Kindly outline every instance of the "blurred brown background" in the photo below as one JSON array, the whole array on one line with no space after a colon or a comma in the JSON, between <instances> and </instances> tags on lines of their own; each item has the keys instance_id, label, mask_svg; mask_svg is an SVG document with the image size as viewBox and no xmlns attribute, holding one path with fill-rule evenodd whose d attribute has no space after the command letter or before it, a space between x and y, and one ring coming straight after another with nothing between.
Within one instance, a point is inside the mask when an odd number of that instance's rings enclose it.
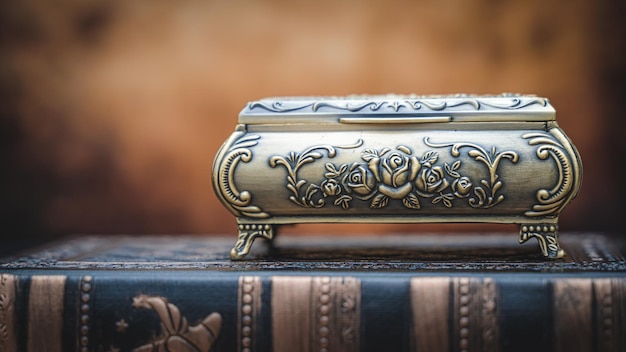
<instances>
[{"instance_id":1,"label":"blurred brown background","mask_svg":"<svg viewBox=\"0 0 626 352\"><path fill-rule=\"evenodd\" d=\"M25 0L0 3L0 106L2 233L4 238L44 238L73 233L234 233L234 220L217 201L210 184L211 160L234 127L237 115L247 101L269 96L405 93L432 94L465 92L481 94L507 92L532 93L549 98L557 110L558 121L579 148L586 169L582 193L562 217L561 229L620 231L626 193L619 159L624 153L622 113L626 92L626 41L624 1L448 1L370 0L327 1L236 0L130 1ZM369 231L457 230L465 227L391 225L365 228ZM362 231L365 227L351 226L338 231ZM310 231L300 225L293 232Z\"/></svg>"}]
</instances>

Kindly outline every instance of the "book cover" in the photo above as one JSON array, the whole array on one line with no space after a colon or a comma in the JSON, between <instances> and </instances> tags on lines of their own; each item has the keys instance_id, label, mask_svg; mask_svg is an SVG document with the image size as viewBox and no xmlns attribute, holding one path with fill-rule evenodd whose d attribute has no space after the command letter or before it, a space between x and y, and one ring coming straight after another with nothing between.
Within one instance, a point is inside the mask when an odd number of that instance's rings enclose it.
<instances>
[{"instance_id":1,"label":"book cover","mask_svg":"<svg viewBox=\"0 0 626 352\"><path fill-rule=\"evenodd\" d=\"M0 262L0 351L529 351L621 351L626 349L626 268L624 241L603 235L565 233L560 239L568 255L562 260L545 260L532 244L520 246L512 235L399 235L352 237L281 237L272 248L259 247L246 261L232 262L227 258L234 239L229 237L170 236L137 237L129 236L90 236L71 238Z\"/></svg>"}]
</instances>

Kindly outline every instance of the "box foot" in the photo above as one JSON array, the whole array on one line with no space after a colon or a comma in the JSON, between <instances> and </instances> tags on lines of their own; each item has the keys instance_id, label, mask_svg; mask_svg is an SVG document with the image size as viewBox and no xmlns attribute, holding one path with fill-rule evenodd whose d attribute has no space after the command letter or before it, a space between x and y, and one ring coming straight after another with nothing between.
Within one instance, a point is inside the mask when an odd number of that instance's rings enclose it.
<instances>
[{"instance_id":1,"label":"box foot","mask_svg":"<svg viewBox=\"0 0 626 352\"><path fill-rule=\"evenodd\" d=\"M558 228L556 224L522 224L520 227L520 232L519 243L524 243L532 237L537 238L543 256L550 259L554 259L563 258L565 254L564 250L560 248L558 241Z\"/></svg>"},{"instance_id":2,"label":"box foot","mask_svg":"<svg viewBox=\"0 0 626 352\"><path fill-rule=\"evenodd\" d=\"M272 241L273 238L274 230L272 225L266 224L239 224L238 226L239 230L238 239L235 245L230 252L230 260L242 260L249 252L254 240L258 237L262 237Z\"/></svg>"}]
</instances>

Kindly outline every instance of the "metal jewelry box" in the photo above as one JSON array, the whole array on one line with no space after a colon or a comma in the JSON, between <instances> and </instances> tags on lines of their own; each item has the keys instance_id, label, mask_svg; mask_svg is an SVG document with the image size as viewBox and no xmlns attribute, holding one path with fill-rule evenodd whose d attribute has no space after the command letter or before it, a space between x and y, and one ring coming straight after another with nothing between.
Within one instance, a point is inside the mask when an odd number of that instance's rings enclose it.
<instances>
[{"instance_id":1,"label":"metal jewelry box","mask_svg":"<svg viewBox=\"0 0 626 352\"><path fill-rule=\"evenodd\" d=\"M237 241L230 255L233 260L244 259L256 237L274 238L277 225L300 223L394 223L461 222L511 223L520 225L519 243L535 237L545 258L561 258L564 254L557 241L558 215L578 193L582 177L582 163L577 151L555 120L555 111L547 99L534 96L505 94L497 96L369 96L272 98L248 103L241 113L235 131L219 150L213 165L213 185L220 200L236 217L239 233Z\"/></svg>"}]
</instances>

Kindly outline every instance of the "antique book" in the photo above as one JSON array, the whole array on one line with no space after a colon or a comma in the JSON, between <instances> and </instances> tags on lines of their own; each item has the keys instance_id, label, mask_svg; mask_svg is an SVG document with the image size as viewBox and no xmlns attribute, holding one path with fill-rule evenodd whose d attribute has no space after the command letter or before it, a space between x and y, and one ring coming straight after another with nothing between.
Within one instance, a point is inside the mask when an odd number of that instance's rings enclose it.
<instances>
[{"instance_id":1,"label":"antique book","mask_svg":"<svg viewBox=\"0 0 626 352\"><path fill-rule=\"evenodd\" d=\"M567 255L562 259L546 261L533 245L519 246L508 234L454 235L322 236L279 236L270 247L257 245L244 261L230 262L231 237L169 236L153 237L89 236L71 238L0 261L0 351L420 351L626 351L626 244L622 239L599 234L569 233L561 239Z\"/></svg>"}]
</instances>

